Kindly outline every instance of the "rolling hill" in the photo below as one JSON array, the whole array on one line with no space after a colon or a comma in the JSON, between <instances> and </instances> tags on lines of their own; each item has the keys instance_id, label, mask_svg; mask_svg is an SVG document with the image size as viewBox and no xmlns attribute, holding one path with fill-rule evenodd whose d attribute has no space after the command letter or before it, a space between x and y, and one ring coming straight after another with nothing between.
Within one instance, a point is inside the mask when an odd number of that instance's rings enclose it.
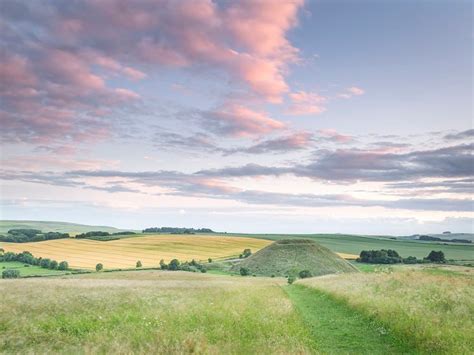
<instances>
[{"instance_id":1,"label":"rolling hill","mask_svg":"<svg viewBox=\"0 0 474 355\"><path fill-rule=\"evenodd\" d=\"M355 272L358 270L352 265L328 249L311 240L305 239L283 239L275 242L233 266L233 271L238 271L242 267L248 268L252 274L267 276L286 276L292 274L297 274L303 270L309 270L313 276L318 276L327 274L351 272Z\"/></svg>"}]
</instances>

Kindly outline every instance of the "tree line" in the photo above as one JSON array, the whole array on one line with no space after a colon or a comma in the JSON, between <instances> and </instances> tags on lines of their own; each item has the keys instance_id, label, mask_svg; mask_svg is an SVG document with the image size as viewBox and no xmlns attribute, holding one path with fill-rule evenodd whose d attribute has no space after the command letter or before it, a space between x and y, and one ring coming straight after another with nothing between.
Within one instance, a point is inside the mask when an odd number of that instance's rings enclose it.
<instances>
[{"instance_id":1,"label":"tree line","mask_svg":"<svg viewBox=\"0 0 474 355\"><path fill-rule=\"evenodd\" d=\"M185 234L206 233L215 233L212 229L206 228L199 228L197 229L193 228L189 228L167 227L151 227L149 228L143 229L142 233L158 233L179 234Z\"/></svg>"},{"instance_id":2,"label":"tree line","mask_svg":"<svg viewBox=\"0 0 474 355\"><path fill-rule=\"evenodd\" d=\"M67 261L58 262L54 260L47 258L37 258L33 256L30 252L26 251L20 253L7 252L0 255L0 262L14 262L12 261L20 262L24 264L39 266L39 267L52 270L69 270L69 265ZM7 269L2 272L2 278L15 278L20 276L19 271L17 270Z\"/></svg>"},{"instance_id":3,"label":"tree line","mask_svg":"<svg viewBox=\"0 0 474 355\"><path fill-rule=\"evenodd\" d=\"M48 240L68 238L71 236L67 233L53 232L48 232L44 233L40 230L36 229L10 229L7 233L7 235L0 235L0 241L5 242L20 243L35 242Z\"/></svg>"},{"instance_id":4,"label":"tree line","mask_svg":"<svg viewBox=\"0 0 474 355\"><path fill-rule=\"evenodd\" d=\"M119 236L124 235L133 235L137 233L133 232L127 231L111 233L103 231L90 231L88 232L82 233L75 236L75 238L80 239L88 239L102 241L107 241L120 239Z\"/></svg>"},{"instance_id":5,"label":"tree line","mask_svg":"<svg viewBox=\"0 0 474 355\"><path fill-rule=\"evenodd\" d=\"M359 258L355 261L366 263L381 264L392 264L401 263L408 264L427 263L431 262L438 263L442 263L446 262L445 256L442 251L431 251L426 257L422 259L418 259L413 256L409 256L406 258L401 257L397 251L389 249L382 249L380 250L365 250L361 251Z\"/></svg>"}]
</instances>

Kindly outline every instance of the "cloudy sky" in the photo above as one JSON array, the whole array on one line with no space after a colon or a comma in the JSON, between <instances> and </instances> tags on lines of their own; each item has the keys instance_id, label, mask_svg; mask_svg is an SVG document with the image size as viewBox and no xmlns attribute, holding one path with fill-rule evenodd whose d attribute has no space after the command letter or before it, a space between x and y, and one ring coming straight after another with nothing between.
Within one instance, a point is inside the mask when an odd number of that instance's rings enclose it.
<instances>
[{"instance_id":1,"label":"cloudy sky","mask_svg":"<svg viewBox=\"0 0 474 355\"><path fill-rule=\"evenodd\" d=\"M133 228L156 226L210 227L222 231L251 232L343 232L381 234L406 234L451 231L472 232L474 219L472 197L474 179L472 101L472 1L405 1L345 0L219 1L123 0L1 1L0 30L1 219L55 220Z\"/></svg>"}]
</instances>

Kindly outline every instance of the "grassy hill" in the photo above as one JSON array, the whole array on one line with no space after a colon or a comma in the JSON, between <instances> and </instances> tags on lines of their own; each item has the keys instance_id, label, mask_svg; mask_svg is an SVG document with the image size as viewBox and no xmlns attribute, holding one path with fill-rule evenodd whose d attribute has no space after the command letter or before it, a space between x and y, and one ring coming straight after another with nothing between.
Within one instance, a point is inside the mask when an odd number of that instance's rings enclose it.
<instances>
[{"instance_id":1,"label":"grassy hill","mask_svg":"<svg viewBox=\"0 0 474 355\"><path fill-rule=\"evenodd\" d=\"M103 231L111 233L126 231L136 231L128 229L127 230L106 226L97 226L77 224L73 223L50 221L41 221L19 220L0 220L0 234L6 234L11 229L38 229L44 232L54 232L69 233L70 235L74 235L91 231Z\"/></svg>"},{"instance_id":2,"label":"grassy hill","mask_svg":"<svg viewBox=\"0 0 474 355\"><path fill-rule=\"evenodd\" d=\"M357 270L355 267L328 249L311 240L305 239L286 239L277 241L259 251L253 255L233 266L233 271L238 271L242 267L248 268L252 274L268 276L286 276L290 274L297 274L303 270L309 270L315 276L337 273L353 272Z\"/></svg>"}]
</instances>

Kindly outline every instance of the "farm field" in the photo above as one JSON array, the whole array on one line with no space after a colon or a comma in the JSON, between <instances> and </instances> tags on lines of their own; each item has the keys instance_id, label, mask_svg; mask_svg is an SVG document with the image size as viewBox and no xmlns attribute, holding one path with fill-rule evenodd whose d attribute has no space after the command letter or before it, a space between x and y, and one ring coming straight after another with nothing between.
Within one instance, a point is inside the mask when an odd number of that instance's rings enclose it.
<instances>
[{"instance_id":1,"label":"farm field","mask_svg":"<svg viewBox=\"0 0 474 355\"><path fill-rule=\"evenodd\" d=\"M67 271L53 270L42 268L38 266L32 265L28 265L20 262L12 261L7 262L0 262L0 272L6 269L17 269L20 273L20 277L41 276L46 276L63 275L69 272Z\"/></svg>"},{"instance_id":2,"label":"farm field","mask_svg":"<svg viewBox=\"0 0 474 355\"><path fill-rule=\"evenodd\" d=\"M412 267L382 268L379 272L333 275L297 281L297 285L311 287L330 296L378 323L398 338L405 339L408 344L419 353L466 354L471 352L474 341L474 279L471 268L451 266L445 267L422 266Z\"/></svg>"},{"instance_id":3,"label":"farm field","mask_svg":"<svg viewBox=\"0 0 474 355\"><path fill-rule=\"evenodd\" d=\"M216 259L237 256L246 248L256 251L271 243L267 240L251 238L238 238L208 235L193 235L189 236L173 235L149 235L104 242L84 239L62 239L28 243L0 243L0 247L8 251L18 253L29 250L35 257L49 258L57 260L66 260L71 268L93 269L97 263L102 263L105 269L124 268L134 268L138 260L142 261L143 267L158 267L161 259L167 262L175 258L181 261L191 261L192 259L205 261L209 258Z\"/></svg>"},{"instance_id":4,"label":"farm field","mask_svg":"<svg viewBox=\"0 0 474 355\"><path fill-rule=\"evenodd\" d=\"M299 239L304 238L312 239L322 245L337 253L346 254L350 254L347 258L351 259L351 255L359 255L362 250L391 249L395 250L404 257L413 256L420 258L426 257L431 250L440 250L444 252L447 259L474 261L474 245L466 244L453 244L447 245L439 243L398 240L392 240L385 237L363 236L340 234L309 234L305 235L249 234L228 234L235 236L260 238L271 240L277 240L295 238Z\"/></svg>"}]
</instances>

